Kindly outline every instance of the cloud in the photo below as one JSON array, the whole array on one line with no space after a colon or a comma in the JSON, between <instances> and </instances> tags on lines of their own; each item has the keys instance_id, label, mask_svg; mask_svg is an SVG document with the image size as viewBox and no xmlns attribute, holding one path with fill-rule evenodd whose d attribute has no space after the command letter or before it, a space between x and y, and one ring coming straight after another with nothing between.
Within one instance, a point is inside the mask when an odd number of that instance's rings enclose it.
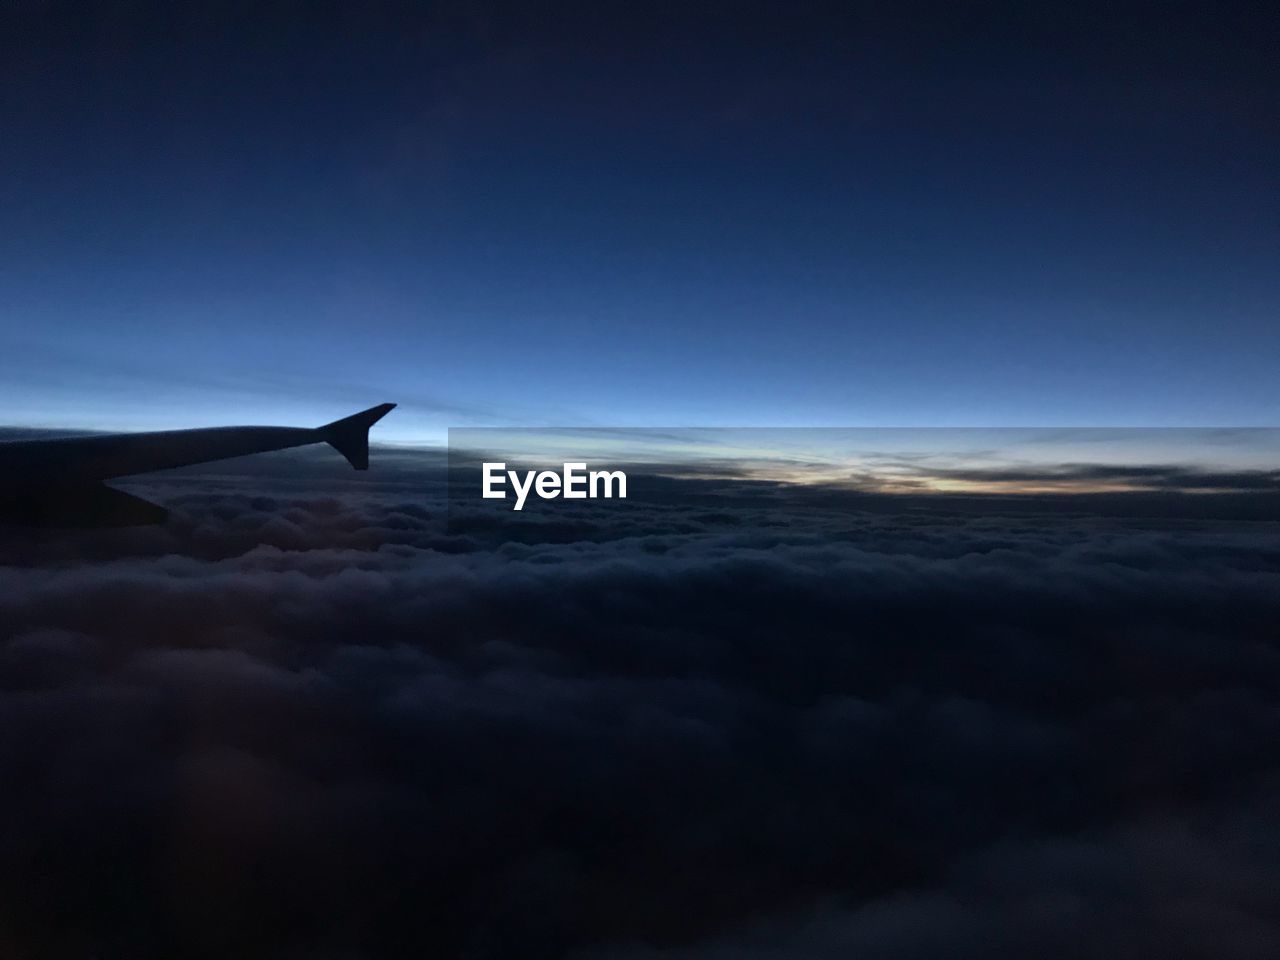
<instances>
[{"instance_id":1,"label":"cloud","mask_svg":"<svg viewBox=\"0 0 1280 960\"><path fill-rule=\"evenodd\" d=\"M135 488L175 510L169 527L8 539L0 549L0 768L13 788L0 795L0 941L11 955L486 956L1046 956L1125 955L1263 956L1277 933L1265 811L1274 793L1280 695L1280 560L1270 523L1094 516L1040 502L1033 511L994 512L723 480L659 479L636 501L500 520L482 511L448 515L438 463L422 474L407 456L395 471L336 482L323 467L233 474L169 475Z\"/></svg>"},{"instance_id":2,"label":"cloud","mask_svg":"<svg viewBox=\"0 0 1280 960\"><path fill-rule=\"evenodd\" d=\"M937 886L893 893L855 905L828 901L796 913L750 924L732 934L692 946L666 949L614 946L578 955L622 960L687 960L878 957L888 960L921 960L938 956L1071 958L1094 955L1134 957L1166 956L1266 958L1280 950L1274 898L1276 827L1269 815L1270 791L1243 804L1201 812L1197 817L1159 816L1114 828L1059 838L1000 842L976 856L960 860Z\"/></svg>"},{"instance_id":3,"label":"cloud","mask_svg":"<svg viewBox=\"0 0 1280 960\"><path fill-rule=\"evenodd\" d=\"M1055 485L1068 490L1073 487L1086 491L1098 486L1112 486L1134 490L1206 491L1280 491L1280 471L1256 469L1222 472L1176 465L1120 465L1067 463L1053 466L988 469L950 469L934 467L921 471L922 477L935 481L960 481L997 489L1002 486L1013 488Z\"/></svg>"}]
</instances>

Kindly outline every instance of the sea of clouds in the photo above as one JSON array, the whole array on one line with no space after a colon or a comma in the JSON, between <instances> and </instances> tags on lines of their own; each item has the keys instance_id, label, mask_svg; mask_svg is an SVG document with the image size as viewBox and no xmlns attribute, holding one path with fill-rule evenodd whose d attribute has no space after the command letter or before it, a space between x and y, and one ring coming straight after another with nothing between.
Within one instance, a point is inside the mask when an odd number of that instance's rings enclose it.
<instances>
[{"instance_id":1,"label":"sea of clouds","mask_svg":"<svg viewBox=\"0 0 1280 960\"><path fill-rule=\"evenodd\" d=\"M1051 501L1010 505L801 492L732 480L653 479L626 503L508 517L447 509L439 464L404 452L359 478L299 457L127 485L174 510L166 527L59 533L8 532L0 543L0 949L3 957L648 958L1275 957L1280 952L1280 524L1138 510L1095 515Z\"/></svg>"}]
</instances>

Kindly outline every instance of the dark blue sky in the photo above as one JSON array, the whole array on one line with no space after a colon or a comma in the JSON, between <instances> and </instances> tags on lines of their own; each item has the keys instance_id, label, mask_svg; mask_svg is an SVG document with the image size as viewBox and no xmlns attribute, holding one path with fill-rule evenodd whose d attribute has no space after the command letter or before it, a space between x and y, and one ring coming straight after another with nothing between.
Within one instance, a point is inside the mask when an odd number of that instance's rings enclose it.
<instances>
[{"instance_id":1,"label":"dark blue sky","mask_svg":"<svg viewBox=\"0 0 1280 960\"><path fill-rule=\"evenodd\" d=\"M440 439L444 424L942 424L1274 424L1280 401L1280 235L1277 31L1256 5L907 4L643 5L396 5L124 4L101 9L18 2L3 14L3 132L0 142L0 420L112 428L324 420L385 399L404 404L382 433L389 439Z\"/></svg>"}]
</instances>

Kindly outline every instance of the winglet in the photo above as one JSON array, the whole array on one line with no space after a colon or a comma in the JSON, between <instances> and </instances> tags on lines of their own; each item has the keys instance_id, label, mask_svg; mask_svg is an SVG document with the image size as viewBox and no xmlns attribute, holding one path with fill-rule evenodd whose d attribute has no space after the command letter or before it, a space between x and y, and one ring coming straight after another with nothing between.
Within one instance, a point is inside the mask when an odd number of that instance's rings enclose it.
<instances>
[{"instance_id":1,"label":"winglet","mask_svg":"<svg viewBox=\"0 0 1280 960\"><path fill-rule=\"evenodd\" d=\"M384 403L347 417L335 421L318 428L324 440L341 453L356 470L368 470L368 432L370 427L394 408L396 403Z\"/></svg>"}]
</instances>

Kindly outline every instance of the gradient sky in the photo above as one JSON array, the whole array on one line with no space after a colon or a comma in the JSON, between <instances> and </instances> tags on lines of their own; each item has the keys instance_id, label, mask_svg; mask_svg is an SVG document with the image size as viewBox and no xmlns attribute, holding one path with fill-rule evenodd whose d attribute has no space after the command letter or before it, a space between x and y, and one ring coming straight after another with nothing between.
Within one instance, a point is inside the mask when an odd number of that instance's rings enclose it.
<instances>
[{"instance_id":1,"label":"gradient sky","mask_svg":"<svg viewBox=\"0 0 1280 960\"><path fill-rule=\"evenodd\" d=\"M444 425L1274 425L1280 400L1280 186L1276 23L1257 5L819 4L591 5L357 5L185 4L69 5L17 2L0 14L0 422L132 430L234 422L317 423L387 399L403 405L379 430L382 440L441 440Z\"/></svg>"}]
</instances>

